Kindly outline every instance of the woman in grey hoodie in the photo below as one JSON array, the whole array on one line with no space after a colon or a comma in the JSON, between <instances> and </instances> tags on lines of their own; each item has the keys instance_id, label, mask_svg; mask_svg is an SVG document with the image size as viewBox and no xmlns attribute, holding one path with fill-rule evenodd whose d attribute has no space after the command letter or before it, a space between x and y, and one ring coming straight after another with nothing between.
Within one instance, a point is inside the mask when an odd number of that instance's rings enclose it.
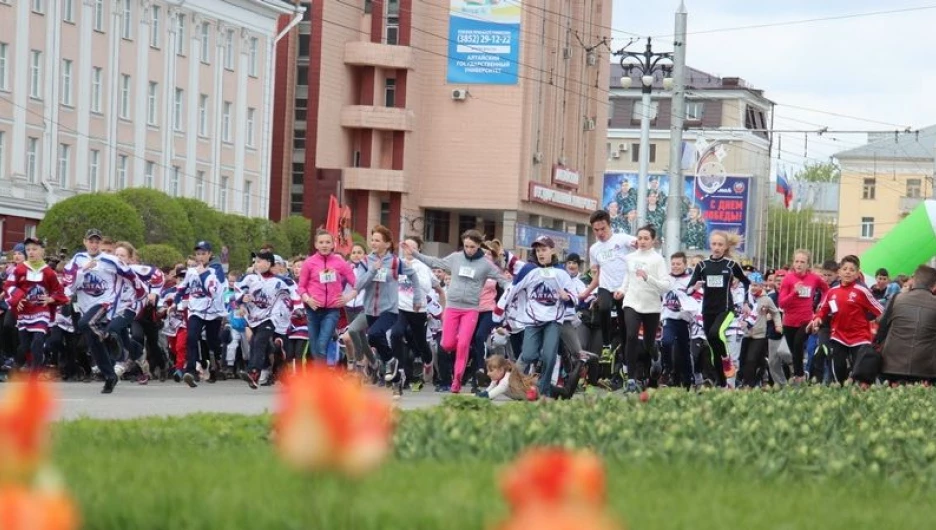
<instances>
[{"instance_id":1,"label":"woman in grey hoodie","mask_svg":"<svg viewBox=\"0 0 936 530\"><path fill-rule=\"evenodd\" d=\"M364 293L363 306L368 325L367 336L369 345L376 349L385 368L384 378L387 383L393 383L394 396L401 396L403 382L399 376L399 361L393 357L387 335L398 319L398 276L406 275L414 286L414 310L418 310L418 306L424 304L427 294L420 285L416 271L393 253L393 238L390 230L383 226L379 225L372 229L370 243L372 253L366 257L367 271L358 278L355 288L359 293Z\"/></svg>"},{"instance_id":2,"label":"woman in grey hoodie","mask_svg":"<svg viewBox=\"0 0 936 530\"><path fill-rule=\"evenodd\" d=\"M481 247L483 240L481 233L476 230L468 230L462 234L463 250L441 259L421 254L412 247L412 257L433 268L439 268L451 272L452 278L446 294L447 302L443 315L443 328L440 346L443 350L456 352L456 361L451 389L452 393L459 393L470 350L471 343L478 319L480 298L483 287L487 279L494 279L504 287L510 284L497 266L486 257Z\"/></svg>"}]
</instances>

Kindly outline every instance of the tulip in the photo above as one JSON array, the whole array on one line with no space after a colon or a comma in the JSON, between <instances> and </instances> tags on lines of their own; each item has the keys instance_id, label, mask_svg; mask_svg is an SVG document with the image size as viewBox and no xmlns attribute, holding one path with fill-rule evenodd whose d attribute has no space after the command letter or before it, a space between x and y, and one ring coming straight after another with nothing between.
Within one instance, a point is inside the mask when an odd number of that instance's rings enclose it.
<instances>
[{"instance_id":1,"label":"tulip","mask_svg":"<svg viewBox=\"0 0 936 530\"><path fill-rule=\"evenodd\" d=\"M35 473L46 454L49 440L47 427L53 411L54 401L52 390L33 374L23 383L15 383L11 385L0 402L0 482L14 480L28 480Z\"/></svg>"},{"instance_id":2,"label":"tulip","mask_svg":"<svg viewBox=\"0 0 936 530\"><path fill-rule=\"evenodd\" d=\"M0 486L0 528L7 530L75 530L79 526L77 510L71 498L61 490L46 491L42 490L30 490L24 487L16 485Z\"/></svg>"},{"instance_id":3,"label":"tulip","mask_svg":"<svg viewBox=\"0 0 936 530\"><path fill-rule=\"evenodd\" d=\"M360 383L343 378L336 372L319 363L314 363L305 370L287 377L278 394L278 407L274 425L276 445L283 459L289 464L302 471L337 471L356 478L377 467L386 457L390 450L393 427L392 408L389 402L381 396L362 387Z\"/></svg>"},{"instance_id":4,"label":"tulip","mask_svg":"<svg viewBox=\"0 0 936 530\"><path fill-rule=\"evenodd\" d=\"M617 523L599 511L581 508L559 507L549 508L544 506L544 509L534 509L526 510L515 515L505 522L495 527L495 530L567 530L571 529L580 530L624 530L624 526Z\"/></svg>"},{"instance_id":5,"label":"tulip","mask_svg":"<svg viewBox=\"0 0 936 530\"><path fill-rule=\"evenodd\" d=\"M598 510L603 509L606 495L604 470L598 457L589 451L575 452L560 448L532 448L522 455L502 473L501 480L502 491L508 504L514 512L526 511L532 505L535 512L537 506L571 505Z\"/></svg>"}]
</instances>

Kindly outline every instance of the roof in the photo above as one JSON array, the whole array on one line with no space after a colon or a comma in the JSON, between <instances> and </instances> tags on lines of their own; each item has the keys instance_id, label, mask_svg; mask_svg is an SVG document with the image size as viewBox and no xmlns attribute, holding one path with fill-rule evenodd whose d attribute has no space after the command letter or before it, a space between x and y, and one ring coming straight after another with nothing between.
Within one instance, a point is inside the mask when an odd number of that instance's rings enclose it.
<instances>
[{"instance_id":1,"label":"roof","mask_svg":"<svg viewBox=\"0 0 936 530\"><path fill-rule=\"evenodd\" d=\"M859 147L837 153L833 156L839 159L882 159L899 160L920 159L932 161L936 152L936 124L916 131L896 132L892 135Z\"/></svg>"},{"instance_id":2,"label":"roof","mask_svg":"<svg viewBox=\"0 0 936 530\"><path fill-rule=\"evenodd\" d=\"M763 98L763 91L754 88L742 78L736 77L720 77L691 67L686 65L686 85L689 90L748 90ZM613 89L620 88L620 78L624 75L624 70L619 63L611 63L609 87ZM662 72L658 70L654 75L654 89L663 89L663 77ZM633 69L629 75L634 81L633 86L640 89L639 70Z\"/></svg>"}]
</instances>

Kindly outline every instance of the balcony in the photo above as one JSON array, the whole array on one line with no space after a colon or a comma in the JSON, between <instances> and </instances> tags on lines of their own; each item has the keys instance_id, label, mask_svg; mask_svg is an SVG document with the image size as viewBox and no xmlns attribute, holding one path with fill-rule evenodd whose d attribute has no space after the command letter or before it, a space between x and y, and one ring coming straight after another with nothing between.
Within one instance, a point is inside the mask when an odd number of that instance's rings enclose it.
<instances>
[{"instance_id":1,"label":"balcony","mask_svg":"<svg viewBox=\"0 0 936 530\"><path fill-rule=\"evenodd\" d=\"M352 189L404 193L408 193L406 182L406 171L383 169L353 167L355 168L344 168L342 175L344 189Z\"/></svg>"},{"instance_id":2,"label":"balcony","mask_svg":"<svg viewBox=\"0 0 936 530\"><path fill-rule=\"evenodd\" d=\"M414 69L415 65L413 50L408 46L391 45L361 41L346 42L344 53L344 64L355 66L371 66L389 69Z\"/></svg>"},{"instance_id":3,"label":"balcony","mask_svg":"<svg viewBox=\"0 0 936 530\"><path fill-rule=\"evenodd\" d=\"M908 197L904 196L899 198L899 205L898 209L900 214L905 215L910 213L924 200L920 197Z\"/></svg>"},{"instance_id":4,"label":"balcony","mask_svg":"<svg viewBox=\"0 0 936 530\"><path fill-rule=\"evenodd\" d=\"M358 129L368 129L398 131L411 131L413 127L414 115L412 111L404 108L353 105L342 107L340 118L342 127Z\"/></svg>"}]
</instances>

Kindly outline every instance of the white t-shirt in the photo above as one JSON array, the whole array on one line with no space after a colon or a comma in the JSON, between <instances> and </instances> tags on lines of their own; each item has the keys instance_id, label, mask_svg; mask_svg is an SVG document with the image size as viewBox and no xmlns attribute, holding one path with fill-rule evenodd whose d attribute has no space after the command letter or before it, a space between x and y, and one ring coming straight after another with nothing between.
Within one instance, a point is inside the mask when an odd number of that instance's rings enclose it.
<instances>
[{"instance_id":1,"label":"white t-shirt","mask_svg":"<svg viewBox=\"0 0 936 530\"><path fill-rule=\"evenodd\" d=\"M403 311L413 312L413 305L414 287L407 276L401 275L398 279L399 294L398 295L398 308ZM431 269L426 265L416 260L412 260L409 264L416 272L419 282L422 287L423 292L428 293L432 290L432 284L433 274ZM421 307L419 312L426 312L427 301L423 300L419 302Z\"/></svg>"},{"instance_id":2,"label":"white t-shirt","mask_svg":"<svg viewBox=\"0 0 936 530\"><path fill-rule=\"evenodd\" d=\"M590 263L600 266L599 279L599 287L612 292L624 284L627 274L626 256L634 249L633 245L636 241L635 237L621 233L612 235L607 241L596 241L590 248Z\"/></svg>"}]
</instances>

